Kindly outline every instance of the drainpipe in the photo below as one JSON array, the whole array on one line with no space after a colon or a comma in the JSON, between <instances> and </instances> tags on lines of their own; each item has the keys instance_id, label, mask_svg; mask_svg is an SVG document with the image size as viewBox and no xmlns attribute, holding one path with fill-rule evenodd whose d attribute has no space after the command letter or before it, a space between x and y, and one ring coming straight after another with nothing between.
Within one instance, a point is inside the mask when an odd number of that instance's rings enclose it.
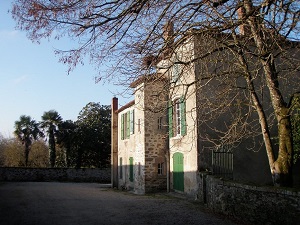
<instances>
[{"instance_id":1,"label":"drainpipe","mask_svg":"<svg viewBox=\"0 0 300 225\"><path fill-rule=\"evenodd\" d=\"M167 171L167 191L169 194L170 190L170 156L169 141L170 141L169 139L169 135L167 135L165 140L166 140L165 144L166 148L165 146L166 152L165 152L166 154L165 155L167 163L167 168L165 169L167 169L166 173Z\"/></svg>"},{"instance_id":2,"label":"drainpipe","mask_svg":"<svg viewBox=\"0 0 300 225\"><path fill-rule=\"evenodd\" d=\"M169 194L170 190L170 155L168 150L167 152L167 191Z\"/></svg>"},{"instance_id":3,"label":"drainpipe","mask_svg":"<svg viewBox=\"0 0 300 225\"><path fill-rule=\"evenodd\" d=\"M112 100L111 111L111 157L111 182L113 189L114 187L118 188L118 111L117 113L118 107L118 98L114 97Z\"/></svg>"}]
</instances>

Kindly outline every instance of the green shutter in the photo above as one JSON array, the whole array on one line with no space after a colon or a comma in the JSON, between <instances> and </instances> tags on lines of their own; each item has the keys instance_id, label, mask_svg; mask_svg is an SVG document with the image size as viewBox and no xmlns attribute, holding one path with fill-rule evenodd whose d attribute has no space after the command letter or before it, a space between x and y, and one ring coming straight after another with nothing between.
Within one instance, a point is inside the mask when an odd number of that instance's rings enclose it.
<instances>
[{"instance_id":1,"label":"green shutter","mask_svg":"<svg viewBox=\"0 0 300 225\"><path fill-rule=\"evenodd\" d=\"M169 101L168 106L168 117L169 133L169 137L173 137L173 110L172 103L173 102Z\"/></svg>"},{"instance_id":2,"label":"green shutter","mask_svg":"<svg viewBox=\"0 0 300 225\"><path fill-rule=\"evenodd\" d=\"M130 136L130 111L128 111L126 117L127 121L126 126L127 124L126 129L126 137L129 138Z\"/></svg>"},{"instance_id":3,"label":"green shutter","mask_svg":"<svg viewBox=\"0 0 300 225\"><path fill-rule=\"evenodd\" d=\"M129 160L129 179L132 183L134 179L133 178L133 157L130 157Z\"/></svg>"},{"instance_id":4,"label":"green shutter","mask_svg":"<svg viewBox=\"0 0 300 225\"><path fill-rule=\"evenodd\" d=\"M180 104L181 113L180 111L181 115L181 134L182 136L186 135L187 130L186 121L186 103L184 97L182 96L180 100L180 102L181 106Z\"/></svg>"},{"instance_id":5,"label":"green shutter","mask_svg":"<svg viewBox=\"0 0 300 225\"><path fill-rule=\"evenodd\" d=\"M121 114L121 140L124 140L124 114Z\"/></svg>"}]
</instances>

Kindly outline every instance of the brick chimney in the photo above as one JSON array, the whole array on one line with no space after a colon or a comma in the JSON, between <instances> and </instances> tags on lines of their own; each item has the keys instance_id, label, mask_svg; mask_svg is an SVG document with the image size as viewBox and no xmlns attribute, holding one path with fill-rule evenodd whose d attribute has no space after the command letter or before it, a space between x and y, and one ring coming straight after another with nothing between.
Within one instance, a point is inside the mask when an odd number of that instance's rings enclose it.
<instances>
[{"instance_id":1,"label":"brick chimney","mask_svg":"<svg viewBox=\"0 0 300 225\"><path fill-rule=\"evenodd\" d=\"M169 21L164 25L163 30L164 28L163 35L164 40L168 43L168 42L172 42L173 43L174 27L174 26L173 22Z\"/></svg>"},{"instance_id":2,"label":"brick chimney","mask_svg":"<svg viewBox=\"0 0 300 225\"><path fill-rule=\"evenodd\" d=\"M118 98L114 97L112 100L111 109L111 179L112 187L118 187L118 112L117 114L118 106Z\"/></svg>"},{"instance_id":3,"label":"brick chimney","mask_svg":"<svg viewBox=\"0 0 300 225\"><path fill-rule=\"evenodd\" d=\"M171 54L173 49L172 50L174 43L174 23L171 21L169 21L164 25L163 30L163 37L165 44L165 48L163 54L163 58L167 58L170 57Z\"/></svg>"}]
</instances>

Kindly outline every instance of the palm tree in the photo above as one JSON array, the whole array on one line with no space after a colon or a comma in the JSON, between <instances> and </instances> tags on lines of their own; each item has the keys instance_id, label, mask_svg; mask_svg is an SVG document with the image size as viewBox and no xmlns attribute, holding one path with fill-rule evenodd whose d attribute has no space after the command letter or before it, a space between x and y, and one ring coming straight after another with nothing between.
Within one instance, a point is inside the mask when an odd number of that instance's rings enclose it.
<instances>
[{"instance_id":1,"label":"palm tree","mask_svg":"<svg viewBox=\"0 0 300 225\"><path fill-rule=\"evenodd\" d=\"M58 123L59 125L62 121L62 119L58 112L54 110L50 110L50 111L44 113L42 117L41 128L46 129L46 130L48 134L48 140L50 155L50 164L52 168L55 166L56 155L55 140L55 136L58 129Z\"/></svg>"},{"instance_id":2,"label":"palm tree","mask_svg":"<svg viewBox=\"0 0 300 225\"><path fill-rule=\"evenodd\" d=\"M21 115L19 121L15 121L15 129L14 133L17 138L21 141L24 146L25 158L25 164L27 168L28 163L28 159L30 148L31 150L32 141L44 136L43 132L39 129L39 124L29 116L23 115Z\"/></svg>"}]
</instances>

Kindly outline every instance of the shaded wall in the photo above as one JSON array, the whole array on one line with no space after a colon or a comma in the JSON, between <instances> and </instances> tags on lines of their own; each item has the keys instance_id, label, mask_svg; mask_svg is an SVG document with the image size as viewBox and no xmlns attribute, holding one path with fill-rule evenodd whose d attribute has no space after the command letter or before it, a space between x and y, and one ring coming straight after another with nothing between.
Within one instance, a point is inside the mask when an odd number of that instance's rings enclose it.
<instances>
[{"instance_id":1,"label":"shaded wall","mask_svg":"<svg viewBox=\"0 0 300 225\"><path fill-rule=\"evenodd\" d=\"M225 181L221 179L204 173L200 173L199 194L199 200L207 204L209 208L216 212L224 214L242 221L249 222L252 224L272 225L273 224L279 225L280 224L285 225L294 224L292 225L300 224L300 191L298 190L271 187L263 187L245 184L229 181Z\"/></svg>"},{"instance_id":2,"label":"shaded wall","mask_svg":"<svg viewBox=\"0 0 300 225\"><path fill-rule=\"evenodd\" d=\"M86 168L84 169L62 168L31 168L9 167L2 167L0 170L0 181L47 181L80 182L88 182L107 183L111 183L111 170L109 169Z\"/></svg>"}]
</instances>

